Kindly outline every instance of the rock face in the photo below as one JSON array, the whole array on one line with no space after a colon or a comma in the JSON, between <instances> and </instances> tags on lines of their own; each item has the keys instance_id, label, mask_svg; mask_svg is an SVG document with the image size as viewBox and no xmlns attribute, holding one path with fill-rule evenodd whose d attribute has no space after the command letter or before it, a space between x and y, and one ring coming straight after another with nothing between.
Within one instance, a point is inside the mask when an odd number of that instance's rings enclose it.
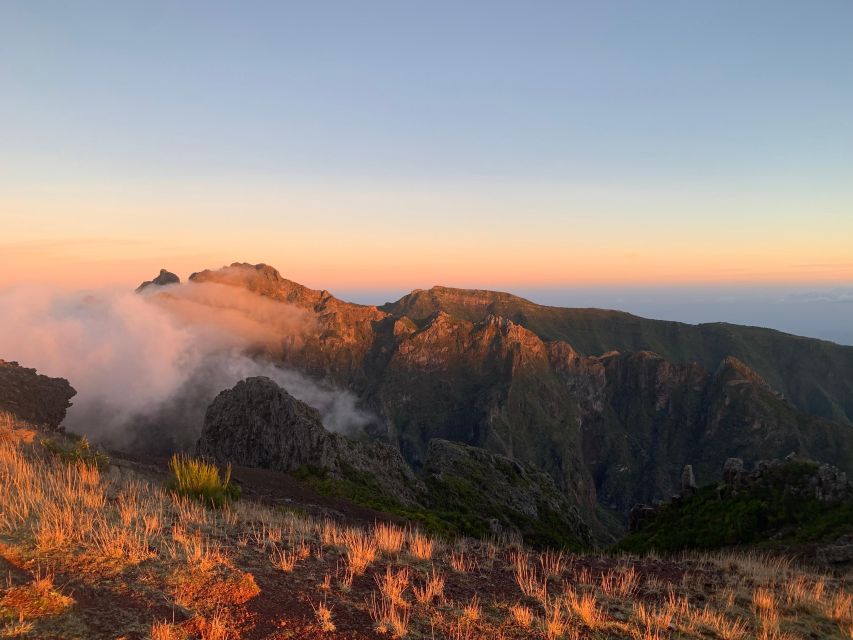
<instances>
[{"instance_id":1,"label":"rock face","mask_svg":"<svg viewBox=\"0 0 853 640\"><path fill-rule=\"evenodd\" d=\"M769 330L720 324L698 326L648 320L614 311L544 307L508 294L434 287L380 307L351 304L286 279L270 266L235 263L222 269L192 274L191 280L236 286L305 309L318 327L304 342L281 356L287 365L351 390L384 421L371 435L392 443L415 470L425 465L431 439L456 441L531 464L548 473L558 487L601 534L595 520L612 521L614 512L624 517L633 504L668 497L680 490L683 466L689 462L700 485L717 480L726 458L740 458L749 462L782 456L791 451L826 461L853 473L853 401L853 348L788 335Z\"/></svg>"},{"instance_id":2,"label":"rock face","mask_svg":"<svg viewBox=\"0 0 853 640\"><path fill-rule=\"evenodd\" d=\"M180 278L176 275L164 269L161 269L158 276L151 280L143 282L137 287L136 292L140 292L149 287L154 286L163 286L173 284L180 284Z\"/></svg>"},{"instance_id":3,"label":"rock face","mask_svg":"<svg viewBox=\"0 0 853 640\"><path fill-rule=\"evenodd\" d=\"M221 392L207 410L203 431L197 446L198 453L220 462L285 471L293 471L303 466L312 466L344 480L366 475L374 479L384 494L404 504L416 504L424 489L395 448L376 442L360 442L325 430L317 410L296 399L267 377L253 377L237 383L232 389Z\"/></svg>"},{"instance_id":4,"label":"rock face","mask_svg":"<svg viewBox=\"0 0 853 640\"><path fill-rule=\"evenodd\" d=\"M430 441L423 471L430 491L432 506L440 509L457 511L471 517L487 518L492 533L502 531L516 532L531 543L540 544L587 546L593 542L590 530L581 517L577 508L555 485L551 477L530 465L478 448L438 439Z\"/></svg>"},{"instance_id":5,"label":"rock face","mask_svg":"<svg viewBox=\"0 0 853 640\"><path fill-rule=\"evenodd\" d=\"M70 400L76 393L67 380L60 378L53 378L37 374L36 370L23 367L16 362L7 362L0 359L0 414L9 413L18 421L51 429L57 429L65 417L67 408L71 406Z\"/></svg>"}]
</instances>

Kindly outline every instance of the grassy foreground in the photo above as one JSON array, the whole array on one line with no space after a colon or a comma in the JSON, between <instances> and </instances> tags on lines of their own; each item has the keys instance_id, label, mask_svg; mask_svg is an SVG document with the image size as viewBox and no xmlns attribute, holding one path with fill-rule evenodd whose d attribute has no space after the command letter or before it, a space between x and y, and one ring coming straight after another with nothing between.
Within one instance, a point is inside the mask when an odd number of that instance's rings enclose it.
<instances>
[{"instance_id":1,"label":"grassy foreground","mask_svg":"<svg viewBox=\"0 0 853 640\"><path fill-rule=\"evenodd\" d=\"M462 639L701 638L781 640L799 638L853 638L853 576L817 575L779 558L717 552L668 558L532 552L513 540L438 539L389 522L360 528L240 500L212 510L197 500L81 460L71 461L40 445L40 434L7 422L0 427L0 564L4 579L0 593L0 638L128 638L222 640L228 638L397 638Z\"/></svg>"}]
</instances>

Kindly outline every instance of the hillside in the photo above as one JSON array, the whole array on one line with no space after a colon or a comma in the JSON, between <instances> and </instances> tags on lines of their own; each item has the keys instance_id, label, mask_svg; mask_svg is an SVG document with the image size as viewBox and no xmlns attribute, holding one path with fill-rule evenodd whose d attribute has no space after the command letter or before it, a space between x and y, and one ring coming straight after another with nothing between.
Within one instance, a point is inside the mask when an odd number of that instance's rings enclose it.
<instances>
[{"instance_id":1,"label":"hillside","mask_svg":"<svg viewBox=\"0 0 853 640\"><path fill-rule=\"evenodd\" d=\"M285 348L275 356L283 364L354 391L381 420L370 429L371 436L393 443L416 470L424 466L430 441L437 438L478 447L531 464L547 472L583 514L602 540L614 534L633 503L669 497L677 486L683 465L695 465L700 482L711 482L727 457L741 457L749 461L797 452L853 471L853 431L849 422L853 384L853 349L763 329L722 325L693 325L647 320L615 311L546 308L507 294L440 288L415 292L381 308L345 303L325 291L315 291L286 279L268 265L235 264L223 269L192 274L189 285L209 282L242 287L267 298L300 307L312 317L312 329L299 344L282 337Z\"/></svg>"},{"instance_id":2,"label":"hillside","mask_svg":"<svg viewBox=\"0 0 853 640\"><path fill-rule=\"evenodd\" d=\"M826 566L852 566L853 559L853 486L838 469L806 459L792 457L783 460L761 461L750 471L743 470L742 461L731 458L725 469L723 482L698 488L654 508L639 506L632 511L633 517L631 533L617 544L618 549L633 552L674 552L689 549L718 549L726 547L759 547L807 557Z\"/></svg>"},{"instance_id":3,"label":"hillside","mask_svg":"<svg viewBox=\"0 0 853 640\"><path fill-rule=\"evenodd\" d=\"M236 469L233 479L241 484L243 498L215 510L190 494L179 496L163 464L122 459L96 459L74 438L32 430L6 415L0 425L0 563L6 579L0 587L0 637L36 640L96 640L119 637L131 640L254 640L317 639L344 640L470 638L605 640L670 637L733 640L791 637L849 638L853 623L849 579L816 574L782 559L745 554L687 555L670 560L653 557L534 553L513 539L434 538L381 514L329 501L270 472Z\"/></svg>"},{"instance_id":4,"label":"hillside","mask_svg":"<svg viewBox=\"0 0 853 640\"><path fill-rule=\"evenodd\" d=\"M429 290L419 290L379 308L393 315L405 315L416 321L424 321L439 310L472 322L481 321L491 314L502 316L528 329L546 341L562 340L569 343L581 354L594 356L613 351L652 351L673 362L680 363L695 362L713 371L726 356L734 356L756 371L795 406L806 412L832 420L853 422L853 348L826 341L792 335L770 329L719 323L693 325L663 320L651 320L620 311L542 306L507 293L435 287Z\"/></svg>"}]
</instances>

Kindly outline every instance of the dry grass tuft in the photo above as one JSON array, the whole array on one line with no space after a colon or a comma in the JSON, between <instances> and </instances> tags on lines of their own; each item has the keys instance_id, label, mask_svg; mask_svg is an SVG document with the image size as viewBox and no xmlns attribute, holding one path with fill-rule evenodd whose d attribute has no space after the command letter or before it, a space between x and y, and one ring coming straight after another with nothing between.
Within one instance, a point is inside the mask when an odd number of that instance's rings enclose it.
<instances>
[{"instance_id":1,"label":"dry grass tuft","mask_svg":"<svg viewBox=\"0 0 853 640\"><path fill-rule=\"evenodd\" d=\"M530 628L534 619L534 613L529 607L520 603L516 603L509 608L512 618L516 624L525 629Z\"/></svg>"},{"instance_id":2,"label":"dry grass tuft","mask_svg":"<svg viewBox=\"0 0 853 640\"><path fill-rule=\"evenodd\" d=\"M449 563L453 570L459 573L466 573L474 569L476 565L473 559L466 557L464 550L459 552L453 551L449 559Z\"/></svg>"},{"instance_id":3,"label":"dry grass tuft","mask_svg":"<svg viewBox=\"0 0 853 640\"><path fill-rule=\"evenodd\" d=\"M409 584L409 570L406 566L396 571L394 571L390 565L387 565L384 574L375 574L374 579L383 597L389 601L393 606L405 607L409 606L403 597L403 595Z\"/></svg>"},{"instance_id":4,"label":"dry grass tuft","mask_svg":"<svg viewBox=\"0 0 853 640\"><path fill-rule=\"evenodd\" d=\"M404 544L406 535L404 529L395 525L388 523L377 523L374 527L373 531L376 544L380 551L387 554L396 554L400 552Z\"/></svg>"},{"instance_id":5,"label":"dry grass tuft","mask_svg":"<svg viewBox=\"0 0 853 640\"><path fill-rule=\"evenodd\" d=\"M539 555L539 563L544 577L551 577L559 580L562 576L566 569L567 565L566 559L563 552L556 552L552 550L548 550Z\"/></svg>"},{"instance_id":6,"label":"dry grass tuft","mask_svg":"<svg viewBox=\"0 0 853 640\"><path fill-rule=\"evenodd\" d=\"M43 574L36 572L33 577L33 581L28 584L8 587L0 599L0 618L17 618L21 621L39 617L57 615L72 605L75 601L70 597L59 593L54 587L54 581L52 574Z\"/></svg>"},{"instance_id":7,"label":"dry grass tuft","mask_svg":"<svg viewBox=\"0 0 853 640\"><path fill-rule=\"evenodd\" d=\"M311 606L314 612L315 618L323 632L333 632L337 630L332 618L332 608L327 606L326 602L322 601L315 606L312 602Z\"/></svg>"},{"instance_id":8,"label":"dry grass tuft","mask_svg":"<svg viewBox=\"0 0 853 640\"><path fill-rule=\"evenodd\" d=\"M155 621L152 625L149 634L149 640L183 640L186 638L186 634L176 625L165 622Z\"/></svg>"},{"instance_id":9,"label":"dry grass tuft","mask_svg":"<svg viewBox=\"0 0 853 640\"><path fill-rule=\"evenodd\" d=\"M473 623L479 620L482 614L482 609L478 595L474 594L469 602L462 608L461 619L469 623Z\"/></svg>"},{"instance_id":10,"label":"dry grass tuft","mask_svg":"<svg viewBox=\"0 0 853 640\"><path fill-rule=\"evenodd\" d=\"M540 580L535 570L530 565L527 553L518 552L511 555L514 575L517 584L524 595L534 598L543 603L547 600L547 579Z\"/></svg>"},{"instance_id":11,"label":"dry grass tuft","mask_svg":"<svg viewBox=\"0 0 853 640\"><path fill-rule=\"evenodd\" d=\"M346 558L348 569L352 575L361 575L366 569L376 558L378 550L374 539L358 529L347 529L343 536L343 543L346 549Z\"/></svg>"},{"instance_id":12,"label":"dry grass tuft","mask_svg":"<svg viewBox=\"0 0 853 640\"><path fill-rule=\"evenodd\" d=\"M409 551L413 557L419 560L430 560L433 554L434 542L432 539L416 530L410 533L409 538Z\"/></svg>"},{"instance_id":13,"label":"dry grass tuft","mask_svg":"<svg viewBox=\"0 0 853 640\"><path fill-rule=\"evenodd\" d=\"M595 595L591 593L585 593L579 596L575 591L570 589L566 594L566 601L569 607L588 628L595 630L603 626L605 619L603 614L599 608L597 602Z\"/></svg>"},{"instance_id":14,"label":"dry grass tuft","mask_svg":"<svg viewBox=\"0 0 853 640\"><path fill-rule=\"evenodd\" d=\"M374 623L376 630L381 633L389 633L395 638L404 638L408 633L411 613L411 609L407 607L398 607L384 597L377 598L374 592L368 605L370 615Z\"/></svg>"},{"instance_id":15,"label":"dry grass tuft","mask_svg":"<svg viewBox=\"0 0 853 640\"><path fill-rule=\"evenodd\" d=\"M432 603L435 599L443 596L445 585L445 577L436 570L435 566L433 566L430 573L425 580L422 586L413 585L412 589L413 593L418 602L425 605Z\"/></svg>"},{"instance_id":16,"label":"dry grass tuft","mask_svg":"<svg viewBox=\"0 0 853 640\"><path fill-rule=\"evenodd\" d=\"M291 572L300 558L300 554L297 550L291 551L274 547L272 554L269 557L270 561L274 567L284 572Z\"/></svg>"}]
</instances>

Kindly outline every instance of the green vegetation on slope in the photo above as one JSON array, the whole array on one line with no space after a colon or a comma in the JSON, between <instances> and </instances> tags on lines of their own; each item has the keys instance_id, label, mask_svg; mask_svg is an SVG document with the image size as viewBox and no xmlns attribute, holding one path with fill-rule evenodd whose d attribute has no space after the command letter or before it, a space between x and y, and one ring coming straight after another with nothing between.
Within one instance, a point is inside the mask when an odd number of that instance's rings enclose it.
<instances>
[{"instance_id":1,"label":"green vegetation on slope","mask_svg":"<svg viewBox=\"0 0 853 640\"><path fill-rule=\"evenodd\" d=\"M652 521L619 542L614 549L636 553L655 551L671 552L692 549L716 549L724 547L747 545L767 546L813 542L853 530L853 503L828 504L811 497L789 495L779 488L755 488L738 495L726 494L727 489L719 492L715 486L706 486L691 498L664 506Z\"/></svg>"},{"instance_id":2,"label":"green vegetation on slope","mask_svg":"<svg viewBox=\"0 0 853 640\"><path fill-rule=\"evenodd\" d=\"M363 506L397 515L420 524L427 532L449 538L460 535L481 538L491 535L490 519L517 528L526 544L536 548L561 548L579 550L585 547L567 528L563 519L544 505L540 505L538 519L508 508L500 509L486 500L484 494L469 481L455 476L449 476L441 480L431 477L426 480L429 497L425 507L418 509L405 506L383 494L373 477L348 469L344 478L332 477L322 469L306 464L291 473L321 494L339 497Z\"/></svg>"}]
</instances>

